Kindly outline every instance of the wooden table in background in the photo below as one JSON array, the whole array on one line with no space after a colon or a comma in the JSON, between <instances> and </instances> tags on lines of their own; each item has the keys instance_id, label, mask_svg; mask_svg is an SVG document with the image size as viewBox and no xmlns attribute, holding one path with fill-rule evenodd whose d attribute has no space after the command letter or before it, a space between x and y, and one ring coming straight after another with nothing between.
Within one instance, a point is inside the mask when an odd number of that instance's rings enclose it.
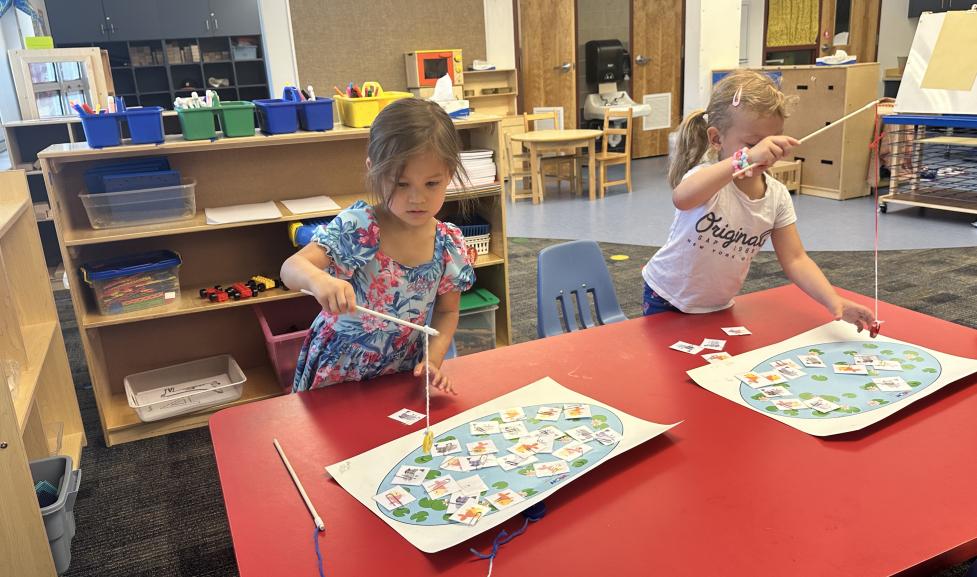
<instances>
[{"instance_id":1,"label":"wooden table in background","mask_svg":"<svg viewBox=\"0 0 977 577\"><path fill-rule=\"evenodd\" d=\"M705 337L724 338L732 355L776 343L829 321L828 313L792 285L737 297L732 309L704 315L665 313L448 360L445 365L460 395L431 397L432 421L436 423L546 376L608 405L649 421L682 424L594 469L546 498L547 515L501 549L494 568L498 575L603 575L766 577L878 577L892 575L928 575L977 554L977 427L977 374L955 382L866 430L825 438L813 437L696 386L684 372L705 363L701 357L668 349L677 339L696 343ZM409 427L386 417L404 407L423 409L423 387L411 376L395 375L364 383L348 383L229 408L211 416L210 428L238 566L241 577L317 576L313 522L271 442L277 436L327 527L320 543L328 576L421 575L485 576L487 562L474 560L470 546L485 552L502 527L511 532L523 523L520 515L453 548L431 555L420 552L327 476L322 468L423 428L423 421ZM977 331L880 302L885 335L960 356L973 356L977 346ZM719 327L746 325L754 335L726 338ZM844 296L869 305L870 299L842 290Z\"/></svg>"},{"instance_id":2,"label":"wooden table in background","mask_svg":"<svg viewBox=\"0 0 977 577\"><path fill-rule=\"evenodd\" d=\"M596 139L604 133L600 130L588 129L546 129L511 135L513 141L521 142L527 146L529 150L532 179L533 203L537 204L543 200L543 188L545 183L542 170L542 156L546 151L573 148L587 147L588 153L588 165L589 197L591 201L596 199L596 184L595 177L596 171L594 157Z\"/></svg>"}]
</instances>

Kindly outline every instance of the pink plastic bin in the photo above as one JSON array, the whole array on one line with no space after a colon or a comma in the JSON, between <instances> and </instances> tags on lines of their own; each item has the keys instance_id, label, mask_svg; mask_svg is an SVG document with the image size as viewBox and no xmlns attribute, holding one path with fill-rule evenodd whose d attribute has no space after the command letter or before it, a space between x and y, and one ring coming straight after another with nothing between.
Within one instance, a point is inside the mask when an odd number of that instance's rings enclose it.
<instances>
[{"instance_id":1,"label":"pink plastic bin","mask_svg":"<svg viewBox=\"0 0 977 577\"><path fill-rule=\"evenodd\" d=\"M253 307L256 314L264 336L268 354L281 386L286 389L291 389L298 356L311 325L322 308L312 296L258 304Z\"/></svg>"}]
</instances>

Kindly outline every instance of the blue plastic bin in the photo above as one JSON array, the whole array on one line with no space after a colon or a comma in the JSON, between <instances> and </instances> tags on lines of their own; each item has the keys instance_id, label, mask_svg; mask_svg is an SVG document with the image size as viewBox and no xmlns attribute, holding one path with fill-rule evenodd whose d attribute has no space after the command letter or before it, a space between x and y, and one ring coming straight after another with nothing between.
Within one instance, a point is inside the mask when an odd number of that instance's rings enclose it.
<instances>
[{"instance_id":1,"label":"blue plastic bin","mask_svg":"<svg viewBox=\"0 0 977 577\"><path fill-rule=\"evenodd\" d=\"M162 116L163 108L156 106L127 109L125 113L129 128L132 144L158 144L164 142L164 132Z\"/></svg>"},{"instance_id":2,"label":"blue plastic bin","mask_svg":"<svg viewBox=\"0 0 977 577\"><path fill-rule=\"evenodd\" d=\"M297 109L299 103L278 99L261 99L253 101L257 109L260 129L264 134L282 134L293 133L298 130L298 116Z\"/></svg>"},{"instance_id":3,"label":"blue plastic bin","mask_svg":"<svg viewBox=\"0 0 977 577\"><path fill-rule=\"evenodd\" d=\"M334 124L333 113L333 106L334 102L332 98L318 97L314 100L307 100L298 103L298 111L300 124L302 129L308 131L327 131L333 129Z\"/></svg>"},{"instance_id":4,"label":"blue plastic bin","mask_svg":"<svg viewBox=\"0 0 977 577\"><path fill-rule=\"evenodd\" d=\"M120 122L125 117L125 113L104 113L106 114L88 115L82 115L81 120L86 139L90 147L95 148L99 148L117 146L121 144L121 137Z\"/></svg>"}]
</instances>

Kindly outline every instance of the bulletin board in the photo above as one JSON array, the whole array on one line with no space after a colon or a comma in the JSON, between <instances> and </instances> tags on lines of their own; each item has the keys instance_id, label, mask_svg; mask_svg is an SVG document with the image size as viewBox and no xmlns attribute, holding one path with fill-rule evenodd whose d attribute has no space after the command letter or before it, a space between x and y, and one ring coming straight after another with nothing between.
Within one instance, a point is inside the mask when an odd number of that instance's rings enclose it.
<instances>
[{"instance_id":1,"label":"bulletin board","mask_svg":"<svg viewBox=\"0 0 977 577\"><path fill-rule=\"evenodd\" d=\"M768 18L766 36L766 48L808 45L817 43L818 39L819 17L819 0L768 0Z\"/></svg>"},{"instance_id":2,"label":"bulletin board","mask_svg":"<svg viewBox=\"0 0 977 577\"><path fill-rule=\"evenodd\" d=\"M896 100L895 113L943 114L977 114L977 49L977 10L939 13L925 13L921 15Z\"/></svg>"},{"instance_id":3,"label":"bulletin board","mask_svg":"<svg viewBox=\"0 0 977 577\"><path fill-rule=\"evenodd\" d=\"M466 68L474 59L485 60L486 49L483 0L328 0L291 0L290 9L299 79L301 85L314 84L317 93L331 94L333 85L342 86L349 82L378 81L387 90L406 90L404 53L428 49L462 49Z\"/></svg>"}]
</instances>

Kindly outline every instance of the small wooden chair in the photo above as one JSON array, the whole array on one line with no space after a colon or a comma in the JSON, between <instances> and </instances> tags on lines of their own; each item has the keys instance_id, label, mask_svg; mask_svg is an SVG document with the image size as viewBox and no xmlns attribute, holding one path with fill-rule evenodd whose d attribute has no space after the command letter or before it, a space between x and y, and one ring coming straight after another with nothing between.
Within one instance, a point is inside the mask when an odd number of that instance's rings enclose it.
<instances>
[{"instance_id":1,"label":"small wooden chair","mask_svg":"<svg viewBox=\"0 0 977 577\"><path fill-rule=\"evenodd\" d=\"M531 165L529 153L525 151L513 152L513 144L510 136L506 134L505 149L507 160L511 201L515 202L518 199L533 198L533 191L531 187ZM559 117L557 110L539 113L523 113L524 132L530 132L536 129L536 123L543 121L551 121L554 128L558 128ZM572 157L556 155L543 158L544 165L554 161L572 161ZM545 177L550 176L569 181L569 177L562 177L558 165L556 174L547 174L544 169L542 186L545 191ZM520 190L516 184L517 179L523 179L523 185ZM575 160L572 174L577 172ZM539 191L540 200L544 191ZM577 185L572 184L574 191Z\"/></svg>"},{"instance_id":2,"label":"small wooden chair","mask_svg":"<svg viewBox=\"0 0 977 577\"><path fill-rule=\"evenodd\" d=\"M595 159L599 172L599 197L604 199L606 187L622 184L625 184L629 193L632 189L631 178L631 151L632 117L631 107L624 111L609 109L605 109L601 151L595 154ZM625 164L625 178L621 180L607 181L607 167L619 164ZM625 140L624 152L609 152L609 135L622 135ZM623 128L611 127L611 120L625 118L625 124Z\"/></svg>"}]
</instances>

